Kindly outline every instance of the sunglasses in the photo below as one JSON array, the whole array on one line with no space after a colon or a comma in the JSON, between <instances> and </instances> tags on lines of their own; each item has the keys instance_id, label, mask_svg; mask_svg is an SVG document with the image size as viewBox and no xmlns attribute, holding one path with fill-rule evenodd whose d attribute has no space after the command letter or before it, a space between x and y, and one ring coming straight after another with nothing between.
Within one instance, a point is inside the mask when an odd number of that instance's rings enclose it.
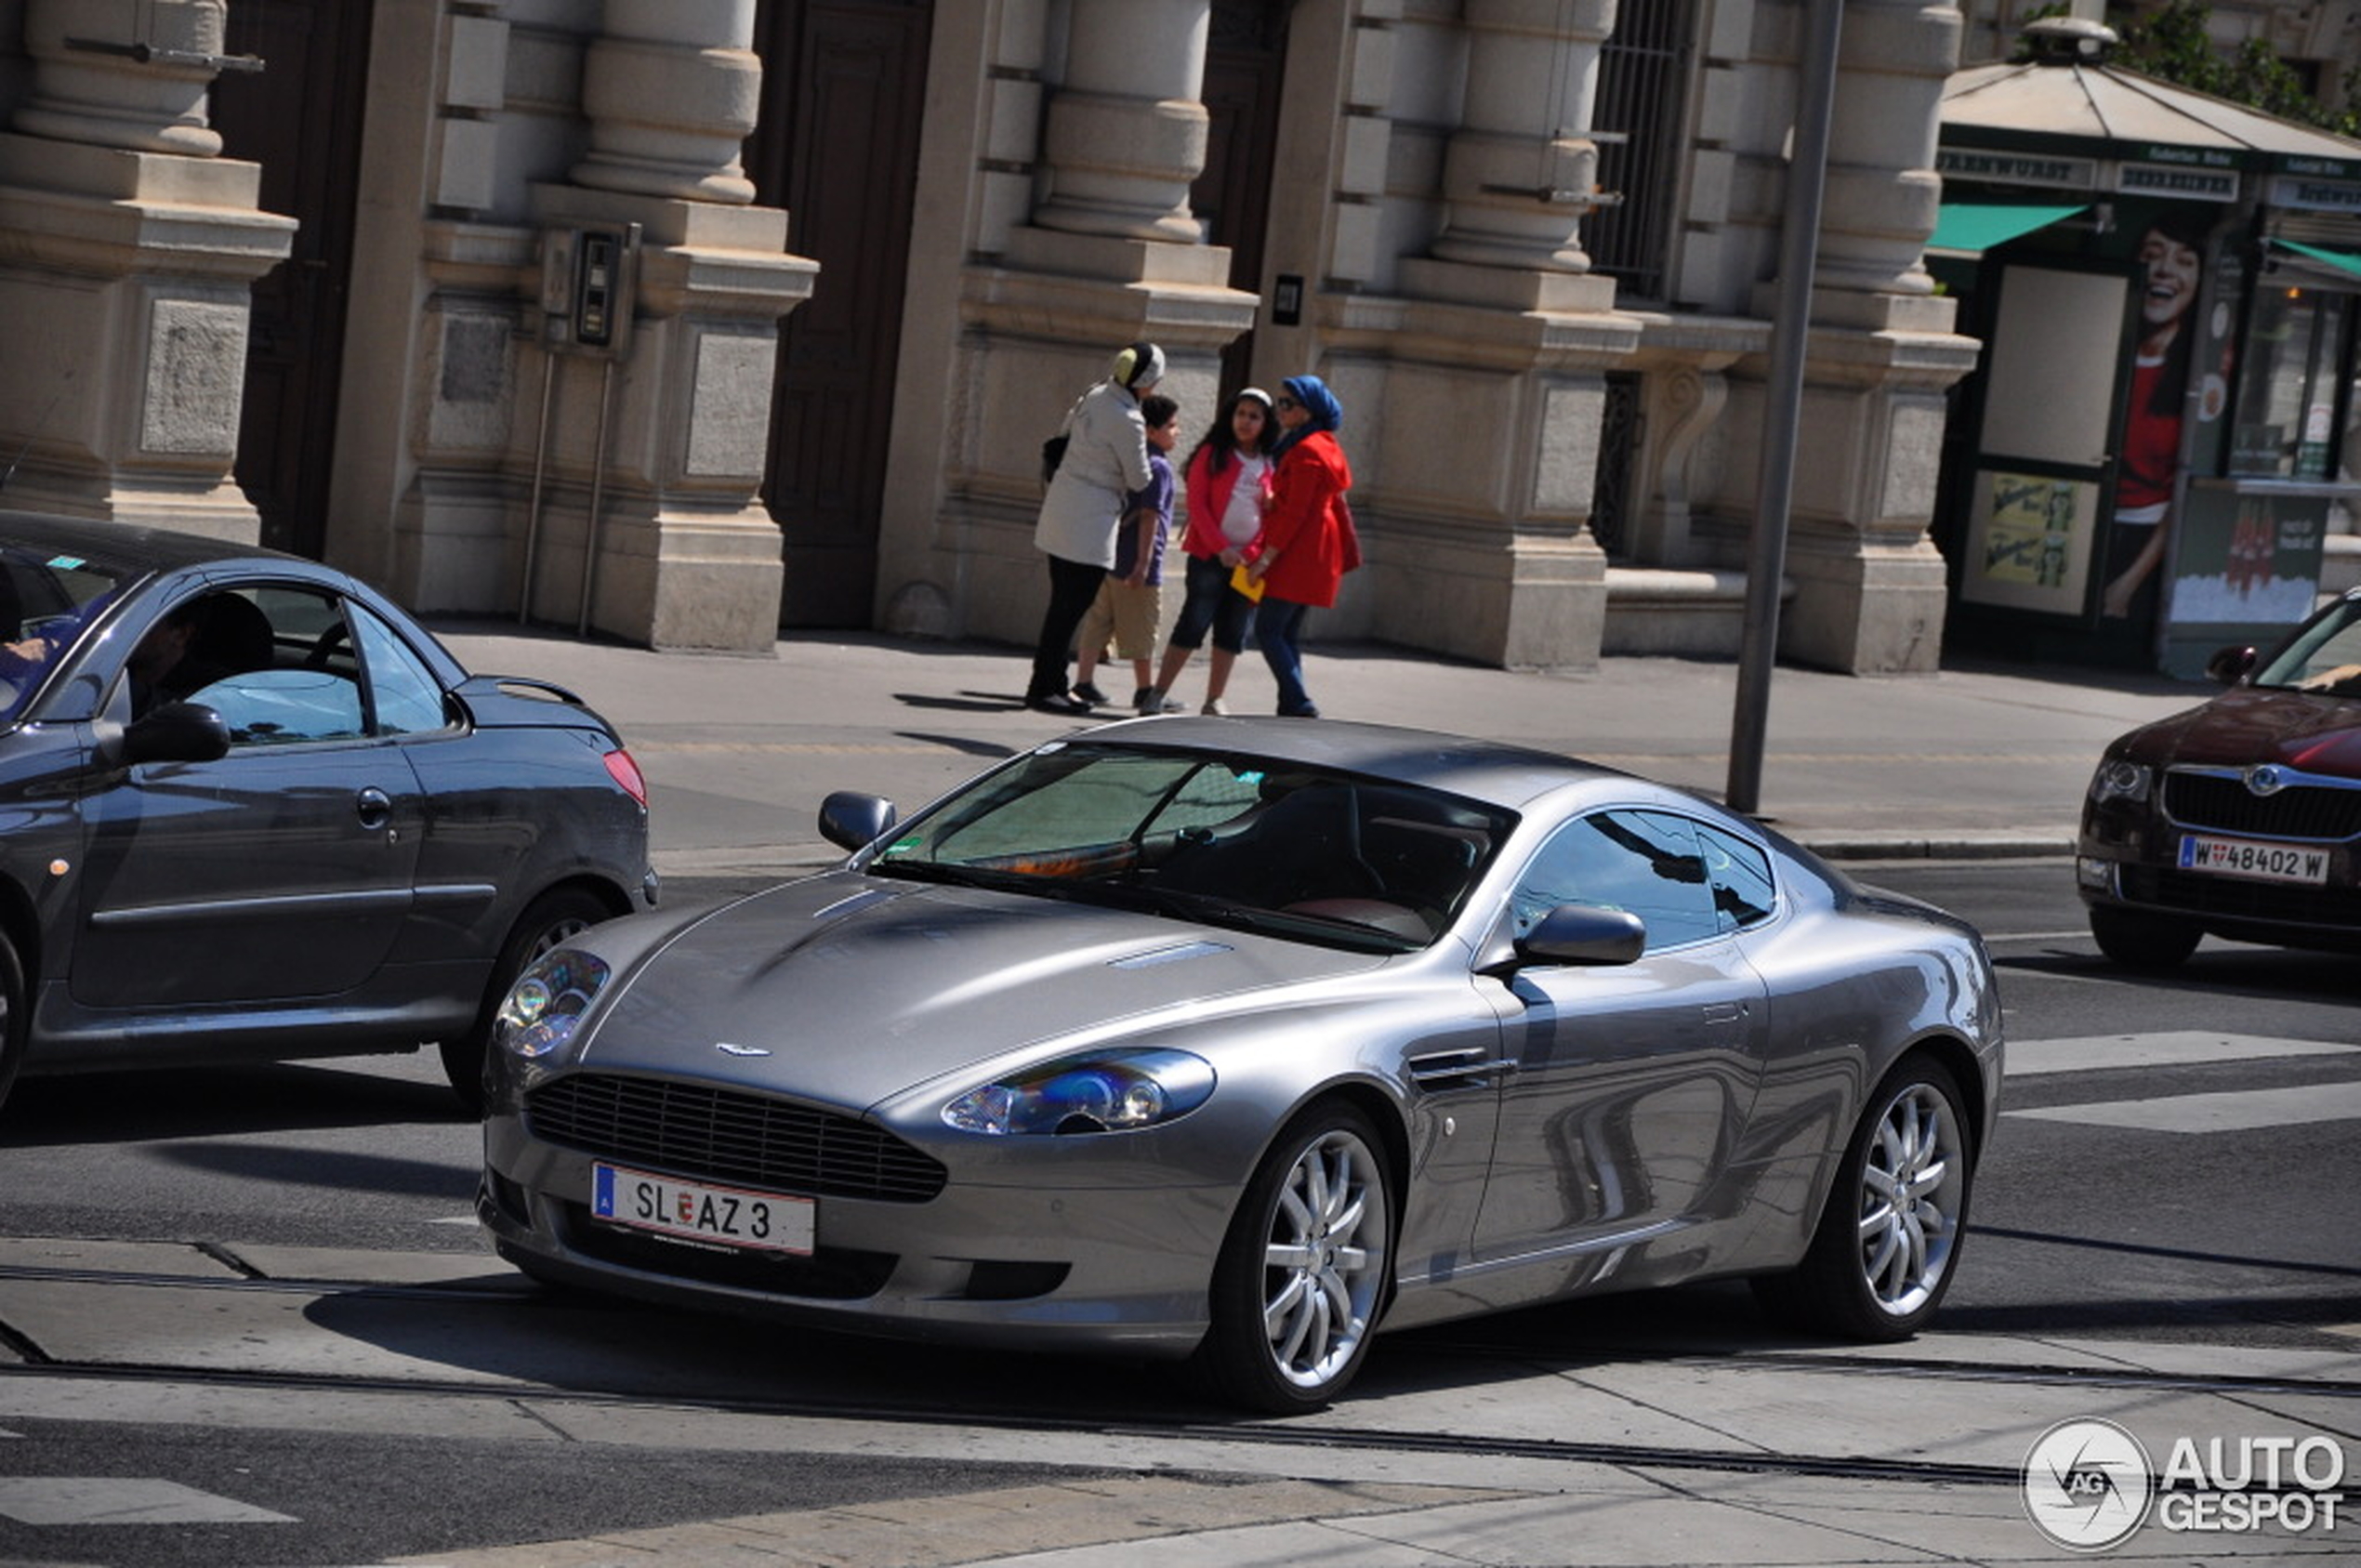
<instances>
[{"instance_id":1,"label":"sunglasses","mask_svg":"<svg viewBox=\"0 0 2361 1568\"><path fill-rule=\"evenodd\" d=\"M1283 395L1274 400L1273 409L1282 411L1299 408L1301 406L1297 400L1289 396Z\"/></svg>"}]
</instances>

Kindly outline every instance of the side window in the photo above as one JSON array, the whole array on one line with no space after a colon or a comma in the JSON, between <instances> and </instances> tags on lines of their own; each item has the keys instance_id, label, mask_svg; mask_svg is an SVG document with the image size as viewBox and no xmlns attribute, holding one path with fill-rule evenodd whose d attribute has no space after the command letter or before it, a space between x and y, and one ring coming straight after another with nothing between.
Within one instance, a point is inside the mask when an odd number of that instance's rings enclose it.
<instances>
[{"instance_id":1,"label":"side window","mask_svg":"<svg viewBox=\"0 0 2361 1568\"><path fill-rule=\"evenodd\" d=\"M429 668L386 623L356 603L348 603L348 613L358 633L374 711L376 731L380 734L431 733L450 727L451 718L443 689Z\"/></svg>"},{"instance_id":2,"label":"side window","mask_svg":"<svg viewBox=\"0 0 2361 1568\"><path fill-rule=\"evenodd\" d=\"M1650 952L1715 936L1721 929L1701 850L1691 823L1670 814L1626 810L1597 811L1563 827L1537 853L1511 895L1516 932L1523 934L1558 903L1579 903L1628 911L1642 917Z\"/></svg>"},{"instance_id":3,"label":"side window","mask_svg":"<svg viewBox=\"0 0 2361 1568\"><path fill-rule=\"evenodd\" d=\"M1725 930L1746 929L1770 917L1775 908L1775 888L1768 857L1757 846L1710 826L1697 824L1696 830L1703 850L1715 905Z\"/></svg>"},{"instance_id":4,"label":"side window","mask_svg":"<svg viewBox=\"0 0 2361 1568\"><path fill-rule=\"evenodd\" d=\"M334 600L312 589L270 585L216 590L176 606L148 630L129 660L135 711L170 701L190 701L212 706L222 716L236 747L356 738L363 732L359 688L350 677L307 665L306 653L339 618Z\"/></svg>"}]
</instances>

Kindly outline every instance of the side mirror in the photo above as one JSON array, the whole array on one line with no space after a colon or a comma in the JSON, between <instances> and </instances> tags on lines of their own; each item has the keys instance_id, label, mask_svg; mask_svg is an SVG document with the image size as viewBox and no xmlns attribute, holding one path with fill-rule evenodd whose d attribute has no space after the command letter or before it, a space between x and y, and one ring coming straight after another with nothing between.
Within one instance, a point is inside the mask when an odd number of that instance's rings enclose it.
<instances>
[{"instance_id":1,"label":"side mirror","mask_svg":"<svg viewBox=\"0 0 2361 1568\"><path fill-rule=\"evenodd\" d=\"M110 735L111 727L101 723L95 758L102 768L128 767L156 761L202 762L216 760L226 755L231 744L229 731L219 713L208 705L188 703L165 704Z\"/></svg>"},{"instance_id":2,"label":"side mirror","mask_svg":"<svg viewBox=\"0 0 2361 1568\"><path fill-rule=\"evenodd\" d=\"M1637 961L1645 950L1645 924L1640 916L1629 912L1578 904L1562 904L1551 910L1513 944L1519 960L1528 963L1603 967L1627 965Z\"/></svg>"},{"instance_id":3,"label":"side mirror","mask_svg":"<svg viewBox=\"0 0 2361 1568\"><path fill-rule=\"evenodd\" d=\"M2209 658L2206 667L2207 676L2219 684L2225 686L2235 685L2250 674L2258 662L2258 652L2254 647L2233 645L2220 648Z\"/></svg>"},{"instance_id":4,"label":"side mirror","mask_svg":"<svg viewBox=\"0 0 2361 1568\"><path fill-rule=\"evenodd\" d=\"M884 836L899 820L893 803L882 797L857 792L838 791L825 797L818 816L818 828L828 841L850 851L857 851Z\"/></svg>"}]
</instances>

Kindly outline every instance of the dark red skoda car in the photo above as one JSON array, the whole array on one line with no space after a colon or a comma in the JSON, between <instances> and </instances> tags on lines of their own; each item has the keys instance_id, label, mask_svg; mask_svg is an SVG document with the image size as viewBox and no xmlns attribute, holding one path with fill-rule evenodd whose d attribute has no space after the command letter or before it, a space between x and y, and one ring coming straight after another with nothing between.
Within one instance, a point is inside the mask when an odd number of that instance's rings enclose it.
<instances>
[{"instance_id":1,"label":"dark red skoda car","mask_svg":"<svg viewBox=\"0 0 2361 1568\"><path fill-rule=\"evenodd\" d=\"M2324 607L2267 657L2249 648L2223 649L2209 668L2231 689L2200 706L2127 733L2107 746L2086 797L2077 848L2077 876L2096 942L2108 958L2133 967L2166 968L2186 959L2203 935L2297 948L2361 952L2361 588Z\"/></svg>"}]
</instances>

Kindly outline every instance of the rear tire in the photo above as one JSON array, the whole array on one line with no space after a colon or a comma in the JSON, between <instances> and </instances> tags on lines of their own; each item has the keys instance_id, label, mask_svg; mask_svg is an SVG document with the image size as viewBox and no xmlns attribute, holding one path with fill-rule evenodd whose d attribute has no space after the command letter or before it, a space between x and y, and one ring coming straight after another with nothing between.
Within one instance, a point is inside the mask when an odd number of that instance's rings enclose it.
<instances>
[{"instance_id":1,"label":"rear tire","mask_svg":"<svg viewBox=\"0 0 2361 1568\"><path fill-rule=\"evenodd\" d=\"M1391 1275L1394 1236L1392 1192L1382 1141L1366 1116L1350 1105L1335 1102L1300 1116L1276 1140L1246 1189L1220 1250L1211 1291L1211 1327L1196 1356L1200 1369L1220 1398L1248 1408L1280 1415L1320 1410L1348 1385L1365 1360Z\"/></svg>"},{"instance_id":2,"label":"rear tire","mask_svg":"<svg viewBox=\"0 0 2361 1568\"><path fill-rule=\"evenodd\" d=\"M576 887L556 889L536 898L521 916L503 946L475 1026L464 1036L441 1041L440 1051L445 1074L466 1111L481 1120L486 1105L485 1079L495 1020L502 1000L528 964L614 914L605 902L588 889Z\"/></svg>"},{"instance_id":3,"label":"rear tire","mask_svg":"<svg viewBox=\"0 0 2361 1568\"><path fill-rule=\"evenodd\" d=\"M1908 1338L1932 1316L1954 1277L1971 1199L1974 1153L1960 1093L1951 1073L1930 1056L1914 1055L1896 1064L1866 1102L1805 1256L1795 1271L1751 1281L1758 1300L1774 1317L1796 1326L1857 1340L1889 1342Z\"/></svg>"},{"instance_id":4,"label":"rear tire","mask_svg":"<svg viewBox=\"0 0 2361 1568\"><path fill-rule=\"evenodd\" d=\"M2145 970L2163 970L2177 967L2188 958L2201 941L2202 929L2183 919L2111 905L2091 905L2087 914L2095 942L2105 957L2123 967Z\"/></svg>"}]
</instances>

